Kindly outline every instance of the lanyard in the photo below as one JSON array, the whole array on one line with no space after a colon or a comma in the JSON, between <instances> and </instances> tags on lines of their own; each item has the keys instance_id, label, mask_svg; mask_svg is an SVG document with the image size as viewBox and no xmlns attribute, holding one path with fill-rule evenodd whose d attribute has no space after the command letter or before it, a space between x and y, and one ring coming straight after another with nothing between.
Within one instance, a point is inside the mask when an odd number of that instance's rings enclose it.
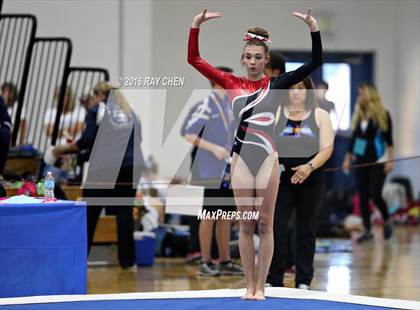
<instances>
[{"instance_id":1,"label":"lanyard","mask_svg":"<svg viewBox=\"0 0 420 310\"><path fill-rule=\"evenodd\" d=\"M218 110L222 120L224 126L227 133L227 137L229 142L232 140L231 133L229 129L229 125L225 114L223 110L220 105L220 103L217 96L213 93L211 93L210 96L215 104Z\"/></svg>"}]
</instances>

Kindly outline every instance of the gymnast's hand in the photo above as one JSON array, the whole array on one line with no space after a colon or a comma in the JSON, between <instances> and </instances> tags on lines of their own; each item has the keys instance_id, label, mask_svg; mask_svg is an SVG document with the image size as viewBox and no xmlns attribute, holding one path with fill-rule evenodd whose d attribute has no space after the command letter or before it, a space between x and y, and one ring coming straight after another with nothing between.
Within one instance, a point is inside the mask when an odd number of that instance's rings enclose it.
<instances>
[{"instance_id":1,"label":"gymnast's hand","mask_svg":"<svg viewBox=\"0 0 420 310\"><path fill-rule=\"evenodd\" d=\"M291 169L294 171L295 171L291 179L291 183L294 184L300 184L302 183L308 178L312 171L311 167L307 164L303 164L305 165L300 165Z\"/></svg>"},{"instance_id":2,"label":"gymnast's hand","mask_svg":"<svg viewBox=\"0 0 420 310\"><path fill-rule=\"evenodd\" d=\"M307 14L302 14L298 12L294 12L291 14L302 20L309 26L311 32L314 32L319 31L318 23L317 23L316 19L312 16L311 15L311 10L309 7L307 10Z\"/></svg>"},{"instance_id":3,"label":"gymnast's hand","mask_svg":"<svg viewBox=\"0 0 420 310\"><path fill-rule=\"evenodd\" d=\"M191 27L194 28L199 28L201 24L202 23L208 21L208 20L218 18L222 16L222 14L217 12L207 12L207 9L204 9L201 13L193 18L193 21Z\"/></svg>"}]
</instances>

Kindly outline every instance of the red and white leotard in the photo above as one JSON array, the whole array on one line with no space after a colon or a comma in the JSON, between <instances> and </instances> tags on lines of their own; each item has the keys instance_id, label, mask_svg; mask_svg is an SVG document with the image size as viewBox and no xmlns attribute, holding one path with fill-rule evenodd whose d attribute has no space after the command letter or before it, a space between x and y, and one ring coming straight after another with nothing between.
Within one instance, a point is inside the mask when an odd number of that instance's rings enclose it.
<instances>
[{"instance_id":1,"label":"red and white leotard","mask_svg":"<svg viewBox=\"0 0 420 310\"><path fill-rule=\"evenodd\" d=\"M257 81L251 81L243 77L238 77L232 74L217 69L208 63L200 57L198 40L199 34L199 29L191 28L190 30L188 46L188 62L208 79L221 86L226 89L232 101L232 105L234 116L238 126L233 147L233 151L239 154L253 174L256 175L262 163L268 155L276 150L273 140L275 116L279 103L278 97L274 93L270 93L270 89L287 89L292 85L297 83L310 74L317 68L322 65L322 46L319 32L311 32L312 42L312 57L311 61L303 65L294 71L291 71L274 78L270 78L266 76Z\"/></svg>"}]
</instances>

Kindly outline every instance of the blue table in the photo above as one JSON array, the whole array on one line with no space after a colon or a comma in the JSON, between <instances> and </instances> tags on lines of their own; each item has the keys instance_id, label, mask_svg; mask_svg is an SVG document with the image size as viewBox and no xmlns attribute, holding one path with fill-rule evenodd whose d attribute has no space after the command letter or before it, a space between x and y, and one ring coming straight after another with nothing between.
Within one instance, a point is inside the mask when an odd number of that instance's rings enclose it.
<instances>
[{"instance_id":1,"label":"blue table","mask_svg":"<svg viewBox=\"0 0 420 310\"><path fill-rule=\"evenodd\" d=\"M42 295L69 294L86 294L87 252L86 219L86 206L85 202L60 201L53 203L19 204L0 204L0 297L12 297Z\"/></svg>"}]
</instances>

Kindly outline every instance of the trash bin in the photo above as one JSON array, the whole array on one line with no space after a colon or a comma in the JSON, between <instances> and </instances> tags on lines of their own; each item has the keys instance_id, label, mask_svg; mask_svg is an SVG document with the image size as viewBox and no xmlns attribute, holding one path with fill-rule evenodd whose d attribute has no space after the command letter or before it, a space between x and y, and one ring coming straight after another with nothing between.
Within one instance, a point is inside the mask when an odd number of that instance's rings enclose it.
<instances>
[{"instance_id":1,"label":"trash bin","mask_svg":"<svg viewBox=\"0 0 420 310\"><path fill-rule=\"evenodd\" d=\"M155 244L156 240L155 233L151 232L138 231L134 232L134 236L136 253L136 262L138 266L153 266L154 262L155 254Z\"/></svg>"}]
</instances>

